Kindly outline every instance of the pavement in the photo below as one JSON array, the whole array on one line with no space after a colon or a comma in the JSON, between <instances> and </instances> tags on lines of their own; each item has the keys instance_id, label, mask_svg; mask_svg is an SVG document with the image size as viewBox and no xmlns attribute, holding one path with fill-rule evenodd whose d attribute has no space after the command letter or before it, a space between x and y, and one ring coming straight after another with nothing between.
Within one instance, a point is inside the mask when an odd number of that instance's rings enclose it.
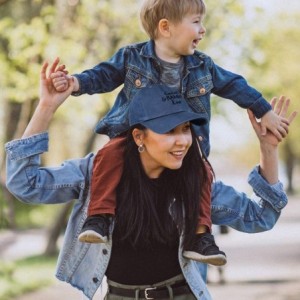
<instances>
[{"instance_id":1,"label":"pavement","mask_svg":"<svg viewBox=\"0 0 300 300\"><path fill-rule=\"evenodd\" d=\"M228 234L214 234L217 242L221 249L226 252L228 259L227 265L223 267L210 267L208 274L208 285L214 300L300 300L300 196L290 198L290 202L284 210L278 222L273 229L267 232L255 234L246 234L230 229ZM21 252L23 256L42 253L46 243L44 233L40 231L27 231L22 233L8 232L0 236L0 259L12 260L19 258ZM80 300L85 299L81 292L64 283L56 281L53 285L35 292L20 296L14 300ZM98 291L94 299L102 300L104 291ZM28 247L28 237L31 241Z\"/></svg>"}]
</instances>

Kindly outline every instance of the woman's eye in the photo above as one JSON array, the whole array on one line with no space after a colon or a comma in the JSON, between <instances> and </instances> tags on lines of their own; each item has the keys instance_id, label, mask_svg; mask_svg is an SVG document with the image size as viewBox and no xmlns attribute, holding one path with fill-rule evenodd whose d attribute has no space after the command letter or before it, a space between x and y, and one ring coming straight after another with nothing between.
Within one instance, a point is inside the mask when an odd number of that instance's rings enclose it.
<instances>
[{"instance_id":1,"label":"woman's eye","mask_svg":"<svg viewBox=\"0 0 300 300\"><path fill-rule=\"evenodd\" d=\"M190 131L190 125L186 125L183 129L185 130L183 131Z\"/></svg>"},{"instance_id":2,"label":"woman's eye","mask_svg":"<svg viewBox=\"0 0 300 300\"><path fill-rule=\"evenodd\" d=\"M165 134L171 134L175 132L174 129L172 129Z\"/></svg>"}]
</instances>

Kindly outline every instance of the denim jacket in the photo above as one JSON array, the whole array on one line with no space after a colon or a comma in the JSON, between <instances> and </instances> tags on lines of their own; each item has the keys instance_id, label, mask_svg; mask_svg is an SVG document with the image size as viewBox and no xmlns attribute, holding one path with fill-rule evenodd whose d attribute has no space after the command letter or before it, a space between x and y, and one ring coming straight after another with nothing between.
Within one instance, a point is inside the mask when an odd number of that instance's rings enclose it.
<instances>
[{"instance_id":1,"label":"denim jacket","mask_svg":"<svg viewBox=\"0 0 300 300\"><path fill-rule=\"evenodd\" d=\"M72 95L103 93L112 91L124 83L124 85L119 93L113 106L106 116L97 123L95 131L101 134L107 134L111 139L129 128L127 115L129 103L138 90L148 85L160 83L160 63L155 54L153 41L130 45L120 49L107 61L100 63L93 68L85 71L80 74L74 74L77 78L79 82L79 91ZM185 68L182 76L181 91L191 108L196 112L202 115L208 121L207 125L195 128L197 134L202 136L203 140L203 149L207 157L210 151L209 132L209 123L211 114L210 97L212 93L221 97L233 100L237 104L241 107L247 109L251 109L257 118L261 118L267 111L271 110L271 106L262 96L258 91L248 85L245 79L241 76L230 72L216 65L210 57L196 50L194 55L184 56Z\"/></svg>"},{"instance_id":2,"label":"denim jacket","mask_svg":"<svg viewBox=\"0 0 300 300\"><path fill-rule=\"evenodd\" d=\"M7 189L21 201L30 204L50 204L65 203L75 199L74 205L65 232L63 245L60 251L57 267L56 275L58 279L62 280L83 291L86 296L91 300L102 282L109 262L112 248L111 229L109 242L104 244L93 244L81 243L77 239L87 215L87 208L89 200L91 176L94 154L89 154L83 158L68 160L56 167L42 167L40 161L40 155L48 150L48 133L44 132L27 138L12 141L6 144L7 162ZM261 177L256 166L249 175L248 181L256 195L255 201L243 193L238 192L232 186L227 186L220 181L213 183L212 196L212 219L214 224L222 224L230 226L240 231L251 233L264 231L272 228L279 217L281 210L287 203L287 197L280 182L274 185L270 185ZM207 300L211 299L206 283L207 265L186 259L182 255L182 239L180 239L180 246L178 250L179 261L183 274L193 293L198 300Z\"/></svg>"}]
</instances>

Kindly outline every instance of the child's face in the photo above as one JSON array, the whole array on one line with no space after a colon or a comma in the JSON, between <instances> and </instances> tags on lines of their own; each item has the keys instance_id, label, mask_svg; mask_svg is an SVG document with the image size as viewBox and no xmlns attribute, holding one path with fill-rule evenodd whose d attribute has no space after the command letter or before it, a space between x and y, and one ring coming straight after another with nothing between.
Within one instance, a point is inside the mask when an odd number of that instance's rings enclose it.
<instances>
[{"instance_id":1,"label":"child's face","mask_svg":"<svg viewBox=\"0 0 300 300\"><path fill-rule=\"evenodd\" d=\"M170 44L174 53L179 56L186 55L192 55L199 43L205 35L206 30L202 23L203 19L203 15L199 14L191 14L184 16L181 22L176 24L172 23L170 27L171 33L171 42Z\"/></svg>"}]
</instances>

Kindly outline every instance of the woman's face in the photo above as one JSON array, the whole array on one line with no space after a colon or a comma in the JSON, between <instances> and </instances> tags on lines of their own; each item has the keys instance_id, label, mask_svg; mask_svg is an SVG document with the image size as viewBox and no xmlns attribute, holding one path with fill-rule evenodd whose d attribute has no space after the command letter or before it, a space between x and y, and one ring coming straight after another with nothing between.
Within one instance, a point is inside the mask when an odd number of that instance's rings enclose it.
<instances>
[{"instance_id":1,"label":"woman's face","mask_svg":"<svg viewBox=\"0 0 300 300\"><path fill-rule=\"evenodd\" d=\"M161 134L156 133L149 129L144 130L134 129L133 134L135 141L138 146L143 144L145 150L140 154L142 163L146 173L151 178L158 178L165 168L174 169L179 169L182 165L183 160L192 143L192 137L189 121L178 126L167 133Z\"/></svg>"}]
</instances>

